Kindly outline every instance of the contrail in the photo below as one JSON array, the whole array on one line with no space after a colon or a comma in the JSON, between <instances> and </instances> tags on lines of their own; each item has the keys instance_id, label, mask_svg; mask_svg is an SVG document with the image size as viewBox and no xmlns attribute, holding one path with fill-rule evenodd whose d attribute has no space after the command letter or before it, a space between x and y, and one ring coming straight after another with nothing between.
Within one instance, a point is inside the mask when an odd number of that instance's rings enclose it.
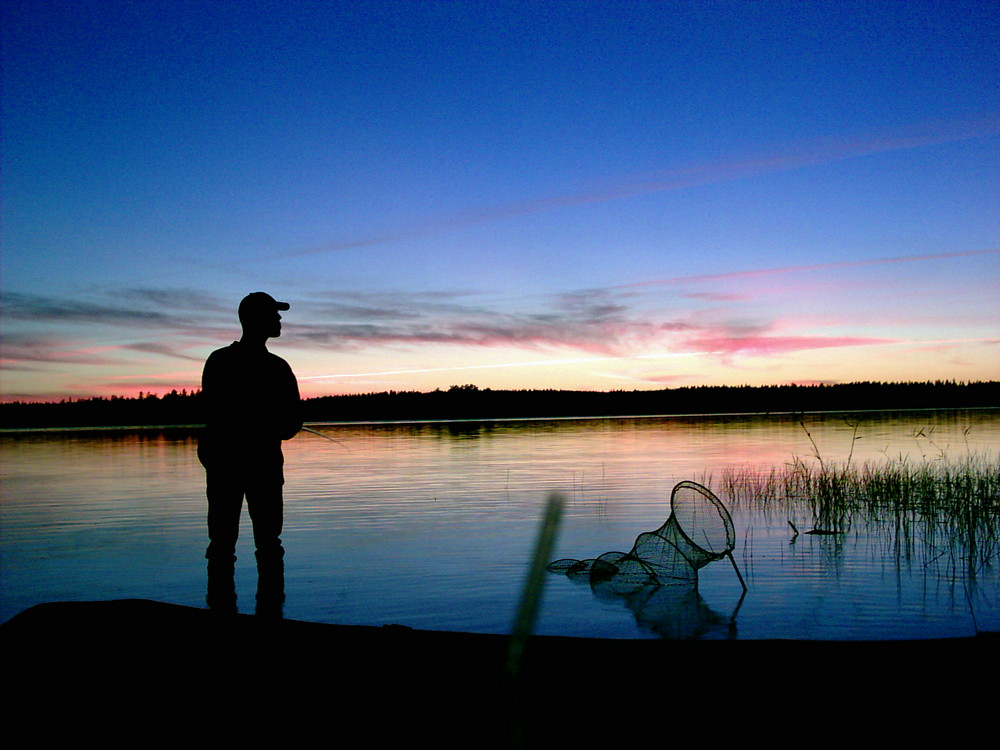
<instances>
[{"instance_id":1,"label":"contrail","mask_svg":"<svg viewBox=\"0 0 1000 750\"><path fill-rule=\"evenodd\" d=\"M425 368L416 368L374 372L329 374L303 377L299 377L299 381L330 379L412 374L505 368L585 363L618 359L615 357L605 356L603 357L595 357L504 363Z\"/></svg>"},{"instance_id":2,"label":"contrail","mask_svg":"<svg viewBox=\"0 0 1000 750\"><path fill-rule=\"evenodd\" d=\"M635 360L702 356L711 352L678 352L661 354L606 356L598 357L574 358L520 362L426 368L405 369L373 372L328 374L303 377L298 377L299 381L383 376L475 370L574 364L631 359Z\"/></svg>"}]
</instances>

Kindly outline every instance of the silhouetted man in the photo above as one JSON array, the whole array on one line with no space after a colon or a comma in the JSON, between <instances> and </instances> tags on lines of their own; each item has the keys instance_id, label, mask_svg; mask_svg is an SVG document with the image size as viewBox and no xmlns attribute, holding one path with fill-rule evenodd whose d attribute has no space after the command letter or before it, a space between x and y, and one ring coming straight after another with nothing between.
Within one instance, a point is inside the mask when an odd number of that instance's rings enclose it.
<instances>
[{"instance_id":1,"label":"silhouetted man","mask_svg":"<svg viewBox=\"0 0 1000 750\"><path fill-rule=\"evenodd\" d=\"M242 503L245 496L252 523L258 571L258 609L264 597L272 603L283 599L283 549L280 537L283 521L283 466L282 441L292 438L302 427L298 386L292 370L284 360L266 350L266 339L281 336L280 312L291 307L262 292L252 292L241 301L238 312L243 331L242 339L212 353L205 364L202 381L206 423L197 452L207 474L208 524L209 604L235 605L235 591L232 582Z\"/></svg>"}]
</instances>

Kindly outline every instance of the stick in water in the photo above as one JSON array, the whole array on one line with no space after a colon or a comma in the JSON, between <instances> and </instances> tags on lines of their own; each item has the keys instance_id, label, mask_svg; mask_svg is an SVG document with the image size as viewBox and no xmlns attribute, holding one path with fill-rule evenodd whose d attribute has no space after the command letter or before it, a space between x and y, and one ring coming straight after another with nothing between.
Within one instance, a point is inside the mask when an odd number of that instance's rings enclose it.
<instances>
[{"instance_id":1,"label":"stick in water","mask_svg":"<svg viewBox=\"0 0 1000 750\"><path fill-rule=\"evenodd\" d=\"M512 632L509 646L506 670L508 678L515 678L519 676L525 643L532 630L542 590L547 561L551 554L561 514L563 501L560 495L554 493L549 496L543 521L536 544L533 557Z\"/></svg>"}]
</instances>

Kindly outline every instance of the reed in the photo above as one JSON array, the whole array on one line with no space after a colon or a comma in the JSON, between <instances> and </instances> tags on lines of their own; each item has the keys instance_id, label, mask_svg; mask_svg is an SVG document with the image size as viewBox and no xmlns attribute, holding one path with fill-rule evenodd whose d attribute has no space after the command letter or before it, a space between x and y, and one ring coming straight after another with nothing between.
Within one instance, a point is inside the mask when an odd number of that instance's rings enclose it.
<instances>
[{"instance_id":1,"label":"reed","mask_svg":"<svg viewBox=\"0 0 1000 750\"><path fill-rule=\"evenodd\" d=\"M968 453L959 459L950 459L942 453L930 460L913 461L904 457L860 464L820 461L816 464L797 458L782 467L736 467L723 472L719 488L732 505L774 514L805 511L812 516L813 532L846 533L857 523L889 525L893 528L892 543L898 555L914 555L916 543L921 545L926 558L945 559L972 577L1000 556L1000 459L983 454Z\"/></svg>"}]
</instances>

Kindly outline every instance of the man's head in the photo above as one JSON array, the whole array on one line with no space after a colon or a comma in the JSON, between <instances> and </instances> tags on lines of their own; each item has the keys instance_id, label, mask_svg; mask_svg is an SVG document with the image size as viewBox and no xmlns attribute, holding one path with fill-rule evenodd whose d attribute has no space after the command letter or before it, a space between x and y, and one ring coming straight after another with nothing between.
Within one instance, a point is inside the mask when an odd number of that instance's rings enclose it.
<instances>
[{"instance_id":1,"label":"man's head","mask_svg":"<svg viewBox=\"0 0 1000 750\"><path fill-rule=\"evenodd\" d=\"M283 302L279 302L266 293L257 291L249 294L240 302L238 313L245 335L249 334L254 337L272 338L280 336L281 328L279 311L286 311L290 309L290 304Z\"/></svg>"}]
</instances>

